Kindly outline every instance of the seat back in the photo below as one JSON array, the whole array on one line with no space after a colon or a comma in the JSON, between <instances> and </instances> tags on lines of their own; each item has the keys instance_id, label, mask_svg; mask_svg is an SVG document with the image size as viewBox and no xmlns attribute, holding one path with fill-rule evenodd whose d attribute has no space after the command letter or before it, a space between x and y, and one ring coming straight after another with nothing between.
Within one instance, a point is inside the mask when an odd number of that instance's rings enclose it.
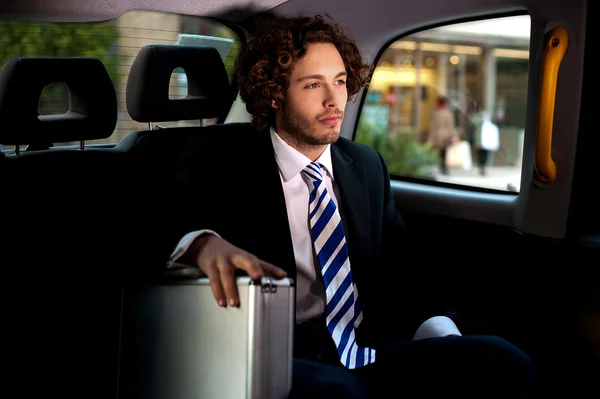
<instances>
[{"instance_id":1,"label":"seat back","mask_svg":"<svg viewBox=\"0 0 600 399\"><path fill-rule=\"evenodd\" d=\"M225 66L218 51L214 47L169 45L147 45L141 49L133 63L127 80L126 99L127 109L132 119L138 122L151 123L186 121L210 119L224 120L234 99ZM136 178L149 179L150 184L168 179L176 166L177 161L190 138L203 132L220 130L218 126L213 126L207 130L202 126L192 127L171 127L131 132L118 143L116 150L128 153L140 171ZM188 95L182 99L169 99L169 83L172 72L178 68L183 68L187 75Z\"/></svg>"},{"instance_id":2,"label":"seat back","mask_svg":"<svg viewBox=\"0 0 600 399\"><path fill-rule=\"evenodd\" d=\"M49 235L42 241L57 247L73 240L85 247L85 238L83 234L74 234L74 230L84 232L92 228L93 216L82 217L94 213L108 212L107 202L120 187L116 184L126 157L118 152L104 149L87 149L52 147L56 142L81 142L109 137L116 127L117 115L116 93L106 69L100 60L91 58L68 57L58 58L34 57L17 57L8 62L0 74L0 118L3 122L3 127L0 131L0 143L19 147L27 145L27 149L13 154L5 153L3 172L4 184L8 193L6 206L10 205L10 218L14 218L10 235L2 236L3 242L10 241L15 248L26 250L31 244L30 240L32 231ZM65 114L44 116L38 114L38 105L41 93L49 83L66 83L71 105ZM60 226L71 229L55 229Z\"/></svg>"},{"instance_id":3,"label":"seat back","mask_svg":"<svg viewBox=\"0 0 600 399\"><path fill-rule=\"evenodd\" d=\"M111 234L122 221L115 217L112 205L123 193L123 185L117 183L126 157L117 151L53 148L53 143L91 140L109 137L117 124L116 95L108 74L100 61L88 58L15 58L7 64L0 75L0 143L7 145L28 146L26 150L11 154L5 153L0 163L3 192L1 205L4 225L0 238L3 275L6 285L1 303L4 321L10 328L6 330L4 358L12 371L6 389L11 385L25 396L43 396L57 394L62 397L116 397L121 292L117 251L119 239ZM68 88L71 100L70 109L64 115L40 116L37 111L40 95L46 84L63 81Z\"/></svg>"}]
</instances>

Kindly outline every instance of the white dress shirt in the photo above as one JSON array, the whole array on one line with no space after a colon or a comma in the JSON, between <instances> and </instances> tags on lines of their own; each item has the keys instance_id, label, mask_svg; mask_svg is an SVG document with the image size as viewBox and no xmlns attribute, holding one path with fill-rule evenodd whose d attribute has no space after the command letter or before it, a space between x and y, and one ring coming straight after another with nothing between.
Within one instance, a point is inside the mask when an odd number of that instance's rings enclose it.
<instances>
[{"instance_id":1,"label":"white dress shirt","mask_svg":"<svg viewBox=\"0 0 600 399\"><path fill-rule=\"evenodd\" d=\"M320 270L313 247L308 219L309 191L305 175L300 172L312 161L287 143L271 128L271 138L282 184L296 263L297 275L295 279L297 300L296 309L296 319L298 323L319 316L324 312L326 304L325 290L320 275ZM418 339L460 333L452 320L444 316L437 316L428 320L421 325L413 338ZM333 201L337 204L337 198L339 194L333 175L333 166L331 156L331 148L329 144L317 160L325 169L325 185ZM207 233L218 234L208 230L189 232L181 240L172 254L169 261L175 262L186 251L193 240L201 234Z\"/></svg>"}]
</instances>

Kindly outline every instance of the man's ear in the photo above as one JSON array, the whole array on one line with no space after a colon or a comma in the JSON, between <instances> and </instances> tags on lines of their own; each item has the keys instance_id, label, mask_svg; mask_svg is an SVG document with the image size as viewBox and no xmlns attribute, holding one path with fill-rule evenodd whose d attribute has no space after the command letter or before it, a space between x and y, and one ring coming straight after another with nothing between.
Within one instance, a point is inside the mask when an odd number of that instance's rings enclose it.
<instances>
[{"instance_id":1,"label":"man's ear","mask_svg":"<svg viewBox=\"0 0 600 399\"><path fill-rule=\"evenodd\" d=\"M279 107L278 103L274 100L272 100L271 107L275 109L278 109Z\"/></svg>"}]
</instances>

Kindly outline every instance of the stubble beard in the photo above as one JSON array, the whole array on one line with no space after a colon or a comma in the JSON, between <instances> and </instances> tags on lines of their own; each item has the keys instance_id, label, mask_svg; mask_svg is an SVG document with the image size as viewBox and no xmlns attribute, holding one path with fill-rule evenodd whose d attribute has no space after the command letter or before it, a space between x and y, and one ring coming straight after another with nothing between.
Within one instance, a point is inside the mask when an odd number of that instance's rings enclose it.
<instances>
[{"instance_id":1,"label":"stubble beard","mask_svg":"<svg viewBox=\"0 0 600 399\"><path fill-rule=\"evenodd\" d=\"M312 119L308 119L296 114L288 108L282 107L280 131L278 133L285 136L285 140L291 145L299 150L306 150L308 151L317 149L329 144L335 143L339 139L340 133L340 124L331 127L320 124L319 120L327 116L339 116L343 121L343 112L338 109L321 114ZM326 128L325 133L319 133L320 128Z\"/></svg>"}]
</instances>

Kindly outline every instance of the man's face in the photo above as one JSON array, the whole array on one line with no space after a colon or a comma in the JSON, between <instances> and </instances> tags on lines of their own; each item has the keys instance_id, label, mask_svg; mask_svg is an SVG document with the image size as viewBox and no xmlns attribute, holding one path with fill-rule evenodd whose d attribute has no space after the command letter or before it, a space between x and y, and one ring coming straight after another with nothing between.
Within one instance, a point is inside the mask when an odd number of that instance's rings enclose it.
<instances>
[{"instance_id":1,"label":"man's face","mask_svg":"<svg viewBox=\"0 0 600 399\"><path fill-rule=\"evenodd\" d=\"M340 54L334 45L330 43L313 43L308 46L306 54L296 62L290 77L289 87L285 94L284 104L274 105L276 109L277 129L278 133L290 139L296 147L307 148L324 145L335 142L339 138L341 125L347 100L346 75L345 66Z\"/></svg>"}]
</instances>

